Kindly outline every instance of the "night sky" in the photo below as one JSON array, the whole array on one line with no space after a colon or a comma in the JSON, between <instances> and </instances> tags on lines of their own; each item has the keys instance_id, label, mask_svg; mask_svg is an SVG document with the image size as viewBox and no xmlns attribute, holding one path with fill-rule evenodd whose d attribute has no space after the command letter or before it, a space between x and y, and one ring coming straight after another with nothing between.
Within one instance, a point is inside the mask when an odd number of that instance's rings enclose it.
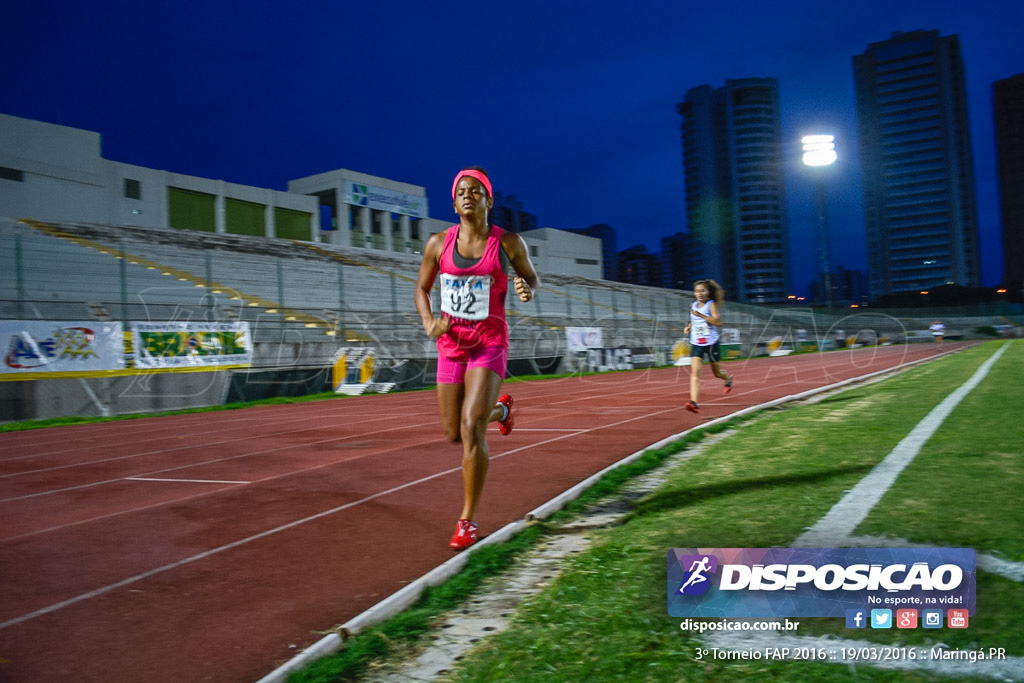
<instances>
[{"instance_id":1,"label":"night sky","mask_svg":"<svg viewBox=\"0 0 1024 683\"><path fill-rule=\"evenodd\" d=\"M105 159L284 191L288 179L345 168L427 187L431 218L451 218L450 182L458 168L476 164L488 168L497 191L516 196L542 227L571 228L606 222L617 229L619 250L641 242L660 252L660 236L686 230L678 104L688 88L743 77L773 77L779 80L784 138L792 143L787 182L795 293L806 294L815 270L813 184L800 162L799 137L805 133L833 132L839 155L828 184L834 261L849 268L867 269L856 135L852 57L897 31L930 30L959 35L966 68L983 256L983 284L999 284L1002 268L991 98L992 82L1024 71L1024 2L927 0L653 2L569 1L471 2L227 1L73 2L39 0L9 4L4 13L0 67L0 113L101 132Z\"/></svg>"}]
</instances>

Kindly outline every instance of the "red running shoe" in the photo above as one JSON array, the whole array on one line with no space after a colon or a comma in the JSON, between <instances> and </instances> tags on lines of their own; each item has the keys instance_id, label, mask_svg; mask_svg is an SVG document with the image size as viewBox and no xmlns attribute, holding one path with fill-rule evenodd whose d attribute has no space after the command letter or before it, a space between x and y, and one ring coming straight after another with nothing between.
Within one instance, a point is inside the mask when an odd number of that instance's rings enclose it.
<instances>
[{"instance_id":1,"label":"red running shoe","mask_svg":"<svg viewBox=\"0 0 1024 683\"><path fill-rule=\"evenodd\" d=\"M451 539L449 545L452 550L460 551L470 547L478 541L478 525L474 522L464 519L458 520L456 530Z\"/></svg>"},{"instance_id":2,"label":"red running shoe","mask_svg":"<svg viewBox=\"0 0 1024 683\"><path fill-rule=\"evenodd\" d=\"M729 394L733 387L733 377L729 376L725 381L723 392L725 394Z\"/></svg>"},{"instance_id":3,"label":"red running shoe","mask_svg":"<svg viewBox=\"0 0 1024 683\"><path fill-rule=\"evenodd\" d=\"M697 404L691 400L685 403L684 406L688 411L695 413L699 412Z\"/></svg>"},{"instance_id":4,"label":"red running shoe","mask_svg":"<svg viewBox=\"0 0 1024 683\"><path fill-rule=\"evenodd\" d=\"M505 418L499 421L499 427L501 435L507 435L511 433L514 427L515 419L512 411L513 405L513 399L509 394L504 394L498 398L498 404L503 405L507 410L507 414Z\"/></svg>"}]
</instances>

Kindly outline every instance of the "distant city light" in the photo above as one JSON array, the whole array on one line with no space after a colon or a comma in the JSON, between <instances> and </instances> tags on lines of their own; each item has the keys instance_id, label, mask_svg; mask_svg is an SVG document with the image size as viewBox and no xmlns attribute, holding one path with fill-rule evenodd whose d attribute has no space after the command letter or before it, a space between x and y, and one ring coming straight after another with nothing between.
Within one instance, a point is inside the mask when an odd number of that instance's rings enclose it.
<instances>
[{"instance_id":1,"label":"distant city light","mask_svg":"<svg viewBox=\"0 0 1024 683\"><path fill-rule=\"evenodd\" d=\"M803 163L808 166L826 166L831 164L836 161L837 155L835 151L834 136L830 135L808 135L801 138L803 146Z\"/></svg>"}]
</instances>

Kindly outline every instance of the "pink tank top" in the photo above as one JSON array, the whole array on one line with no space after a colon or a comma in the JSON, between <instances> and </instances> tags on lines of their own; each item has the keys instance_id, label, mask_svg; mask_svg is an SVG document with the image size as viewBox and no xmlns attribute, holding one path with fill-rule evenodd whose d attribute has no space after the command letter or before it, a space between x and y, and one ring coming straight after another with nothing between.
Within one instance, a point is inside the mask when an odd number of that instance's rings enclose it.
<instances>
[{"instance_id":1,"label":"pink tank top","mask_svg":"<svg viewBox=\"0 0 1024 683\"><path fill-rule=\"evenodd\" d=\"M457 267L453 256L456 246L460 225L454 225L446 231L439 267L439 272L442 315L453 320L449 331L437 339L438 352L453 360L463 360L472 351L485 346L508 346L508 330L505 311L505 300L508 287L508 278L502 267L500 257L501 237L505 231L497 226L492 226L484 252L480 259L468 267Z\"/></svg>"}]
</instances>

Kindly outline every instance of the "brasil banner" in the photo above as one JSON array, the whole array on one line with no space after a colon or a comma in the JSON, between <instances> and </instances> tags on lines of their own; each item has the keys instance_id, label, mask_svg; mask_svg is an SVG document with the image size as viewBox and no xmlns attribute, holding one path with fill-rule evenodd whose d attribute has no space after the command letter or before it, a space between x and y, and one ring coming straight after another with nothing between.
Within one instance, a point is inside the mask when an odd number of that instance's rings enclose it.
<instances>
[{"instance_id":1,"label":"brasil banner","mask_svg":"<svg viewBox=\"0 0 1024 683\"><path fill-rule=\"evenodd\" d=\"M175 369L205 367L248 367L252 361L252 340L247 322L235 322L215 323L185 321L181 322L163 322L131 323L131 330L135 367L146 369Z\"/></svg>"}]
</instances>

